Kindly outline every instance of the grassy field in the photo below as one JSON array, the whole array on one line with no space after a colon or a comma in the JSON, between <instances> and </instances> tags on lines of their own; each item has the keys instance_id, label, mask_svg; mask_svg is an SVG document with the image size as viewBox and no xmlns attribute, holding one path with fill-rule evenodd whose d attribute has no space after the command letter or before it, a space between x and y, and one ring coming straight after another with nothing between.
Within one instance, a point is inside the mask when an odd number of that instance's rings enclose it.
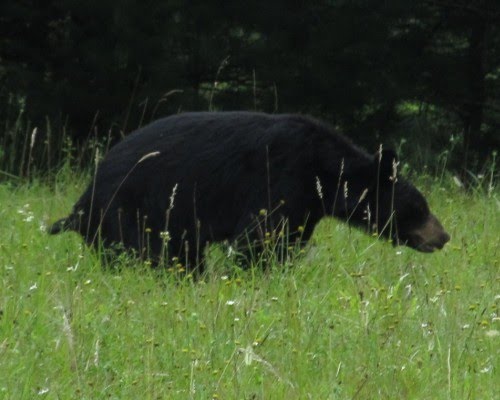
<instances>
[{"instance_id":1,"label":"grassy field","mask_svg":"<svg viewBox=\"0 0 500 400\"><path fill-rule=\"evenodd\" d=\"M450 179L440 183L423 178L419 184L453 239L441 253L421 254L407 248L396 248L327 218L318 226L311 245L290 269L274 265L269 269L231 270L221 251L211 251L209 273L198 281L166 270L157 271L138 265L112 269L103 267L95 253L83 246L80 237L71 233L50 237L44 232L48 222L65 215L86 185L86 178L67 175L51 186L35 181L30 184L0 184L0 399L369 399L498 399L500 395L500 196L498 191L465 194Z\"/></svg>"}]
</instances>

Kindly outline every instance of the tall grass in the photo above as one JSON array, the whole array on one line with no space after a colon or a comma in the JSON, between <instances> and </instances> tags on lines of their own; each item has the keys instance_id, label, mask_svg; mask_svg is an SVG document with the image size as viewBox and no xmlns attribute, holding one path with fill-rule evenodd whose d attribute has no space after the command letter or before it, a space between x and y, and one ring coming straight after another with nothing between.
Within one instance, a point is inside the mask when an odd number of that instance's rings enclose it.
<instances>
[{"instance_id":1,"label":"tall grass","mask_svg":"<svg viewBox=\"0 0 500 400\"><path fill-rule=\"evenodd\" d=\"M17 121L5 126L0 163L0 352L0 399L91 399L102 398L129 399L371 399L375 398L440 399L495 399L500 391L499 355L500 321L498 314L500 303L500 194L494 183L498 172L494 163L485 175L476 177L474 190L466 191L442 169L415 178L453 239L442 251L428 255L403 247L395 247L327 218L318 226L309 245L282 264L272 257L258 259L253 268L245 270L236 267L224 248L212 246L207 253L207 272L197 279L175 263L168 268L154 269L123 254L106 267L97 253L83 245L80 237L71 232L50 238L46 233L47 224L67 212L91 179L90 174L74 172L106 151L109 140L103 143L90 139L77 148L67 134L53 135L50 125L36 129L24 121L21 112ZM415 173L405 164L405 173Z\"/></svg>"},{"instance_id":2,"label":"tall grass","mask_svg":"<svg viewBox=\"0 0 500 400\"><path fill-rule=\"evenodd\" d=\"M25 118L23 107L19 107L15 118L7 119L0 128L0 180L20 180L43 176L52 177L58 173L62 167L83 170L95 159L98 154L105 154L109 148L112 140L110 130L103 138L94 125L86 134L74 135L70 134L65 125L60 126L56 132L48 118L43 126L34 126ZM79 141L73 140L75 136L82 137Z\"/></svg>"},{"instance_id":3,"label":"tall grass","mask_svg":"<svg viewBox=\"0 0 500 400\"><path fill-rule=\"evenodd\" d=\"M109 268L103 266L95 252L82 245L81 238L71 233L49 238L44 231L49 220L67 211L91 178L65 169L56 178L56 185L48 185L34 177L29 184L1 183L0 270L0 397L7 399L57 398L234 399L305 399L370 399L375 398L494 399L500 391L499 357L500 323L498 315L500 288L499 262L500 202L498 189L466 193L449 178L422 177L419 183L453 240L440 252L429 255L384 243L328 218L317 227L311 245L287 268L274 264L267 269L253 268L245 271L234 267L220 248L212 247L208 255L208 273L198 279L172 269L155 270L122 256Z\"/></svg>"}]
</instances>

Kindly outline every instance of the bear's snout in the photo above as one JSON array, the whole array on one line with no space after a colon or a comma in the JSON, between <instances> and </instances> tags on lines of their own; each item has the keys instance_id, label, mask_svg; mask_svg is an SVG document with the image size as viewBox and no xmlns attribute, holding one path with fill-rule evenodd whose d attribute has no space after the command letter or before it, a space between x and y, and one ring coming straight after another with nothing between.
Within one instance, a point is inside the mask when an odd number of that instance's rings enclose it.
<instances>
[{"instance_id":1,"label":"bear's snout","mask_svg":"<svg viewBox=\"0 0 500 400\"><path fill-rule=\"evenodd\" d=\"M438 249L442 249L446 243L450 240L450 235L445 230L437 218L432 214L430 214L427 220L423 225L409 233L409 239L407 244L411 247L422 252L432 252Z\"/></svg>"}]
</instances>

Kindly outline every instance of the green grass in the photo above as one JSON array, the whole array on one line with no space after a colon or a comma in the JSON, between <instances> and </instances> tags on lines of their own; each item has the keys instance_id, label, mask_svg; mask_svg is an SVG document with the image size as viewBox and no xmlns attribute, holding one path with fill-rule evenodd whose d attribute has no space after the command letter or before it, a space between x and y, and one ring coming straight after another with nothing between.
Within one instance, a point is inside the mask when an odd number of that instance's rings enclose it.
<instances>
[{"instance_id":1,"label":"green grass","mask_svg":"<svg viewBox=\"0 0 500 400\"><path fill-rule=\"evenodd\" d=\"M0 184L0 399L327 399L497 399L500 392L500 323L498 313L500 302L500 199L499 192L466 194L449 182L439 184L422 179L421 184L433 208L453 238L441 253L421 254L407 248L396 248L330 219L319 224L311 244L293 267L228 272L222 252L211 251L209 274L198 280L137 266L118 269L102 268L97 254L83 246L80 237L71 233L50 237L43 230L47 223L66 214L86 184L86 178L62 175L54 188L39 182L18 185Z\"/></svg>"}]
</instances>

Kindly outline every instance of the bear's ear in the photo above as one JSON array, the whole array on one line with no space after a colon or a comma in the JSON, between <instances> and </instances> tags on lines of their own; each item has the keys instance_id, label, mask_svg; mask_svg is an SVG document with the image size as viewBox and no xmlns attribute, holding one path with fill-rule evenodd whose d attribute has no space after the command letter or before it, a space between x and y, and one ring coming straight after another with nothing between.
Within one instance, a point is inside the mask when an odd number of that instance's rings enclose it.
<instances>
[{"instance_id":1,"label":"bear's ear","mask_svg":"<svg viewBox=\"0 0 500 400\"><path fill-rule=\"evenodd\" d=\"M397 167L398 157L395 151L390 149L377 152L374 157L373 165L375 174L378 174L378 180L381 182L388 182L392 180L391 177L395 177L396 172L395 168Z\"/></svg>"}]
</instances>

